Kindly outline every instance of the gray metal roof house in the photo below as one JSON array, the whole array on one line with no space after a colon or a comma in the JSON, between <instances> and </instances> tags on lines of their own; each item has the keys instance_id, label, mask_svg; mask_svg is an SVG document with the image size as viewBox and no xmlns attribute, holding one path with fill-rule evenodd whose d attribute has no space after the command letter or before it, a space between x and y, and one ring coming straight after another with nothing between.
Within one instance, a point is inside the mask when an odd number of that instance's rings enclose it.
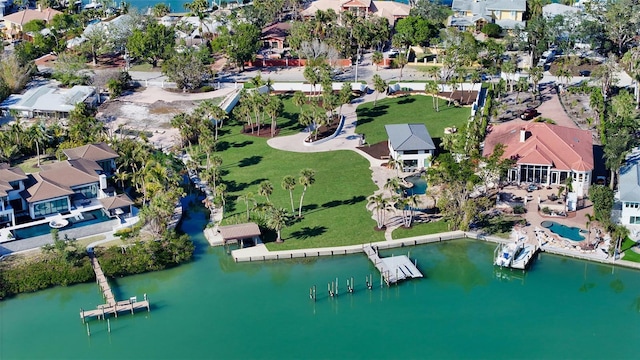
<instances>
[{"instance_id":1,"label":"gray metal roof house","mask_svg":"<svg viewBox=\"0 0 640 360\"><path fill-rule=\"evenodd\" d=\"M424 124L392 124L390 125L384 125L389 139L388 144L391 157L397 162L401 162L404 171L413 171L425 168L429 166L430 160L435 151L435 146L429 132Z\"/></svg>"},{"instance_id":2,"label":"gray metal roof house","mask_svg":"<svg viewBox=\"0 0 640 360\"><path fill-rule=\"evenodd\" d=\"M63 89L52 84L48 84L29 89L24 94L15 94L11 95L0 104L0 109L6 116L12 111L16 112L18 116L30 118L36 117L59 118L66 118L79 102L84 102L92 106L96 104L97 100L94 88L89 86L74 86L69 89Z\"/></svg>"},{"instance_id":3,"label":"gray metal roof house","mask_svg":"<svg viewBox=\"0 0 640 360\"><path fill-rule=\"evenodd\" d=\"M635 148L626 158L626 163L620 169L619 183L618 187L619 191L619 197L622 209L620 221L624 226L637 225L636 231L640 231L640 148Z\"/></svg>"}]
</instances>

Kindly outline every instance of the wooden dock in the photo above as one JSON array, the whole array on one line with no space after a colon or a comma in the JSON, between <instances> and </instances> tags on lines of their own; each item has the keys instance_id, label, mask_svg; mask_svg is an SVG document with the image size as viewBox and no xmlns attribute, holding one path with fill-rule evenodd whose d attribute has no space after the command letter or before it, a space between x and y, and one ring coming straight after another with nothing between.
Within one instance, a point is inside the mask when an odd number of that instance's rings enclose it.
<instances>
[{"instance_id":1,"label":"wooden dock","mask_svg":"<svg viewBox=\"0 0 640 360\"><path fill-rule=\"evenodd\" d=\"M369 245L365 245L363 250L369 259L379 271L387 285L390 285L409 278L420 278L424 276L418 269L414 263L405 255L382 258L379 255L376 249Z\"/></svg>"},{"instance_id":2,"label":"wooden dock","mask_svg":"<svg viewBox=\"0 0 640 360\"><path fill-rule=\"evenodd\" d=\"M80 310L80 318L84 321L88 318L106 319L106 315L113 314L117 317L119 312L131 312L132 315L136 309L145 309L150 310L150 305L145 293L143 301L137 301L137 297L132 297L127 300L116 302L115 298L109 284L93 251L89 251L89 255L93 269L96 275L96 281L100 287L106 303L98 306L95 310L90 310L86 311L83 309Z\"/></svg>"}]
</instances>

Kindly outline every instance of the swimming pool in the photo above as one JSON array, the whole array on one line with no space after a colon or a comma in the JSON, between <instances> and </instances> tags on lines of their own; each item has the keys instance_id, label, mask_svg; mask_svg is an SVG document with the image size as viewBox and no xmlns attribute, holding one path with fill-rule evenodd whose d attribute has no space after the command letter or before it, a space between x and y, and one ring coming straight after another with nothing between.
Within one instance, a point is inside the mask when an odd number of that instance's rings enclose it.
<instances>
[{"instance_id":1,"label":"swimming pool","mask_svg":"<svg viewBox=\"0 0 640 360\"><path fill-rule=\"evenodd\" d=\"M404 178L404 180L414 185L413 186L404 190L404 191L407 196L416 195L422 195L426 194L427 184L426 180L420 176L412 175Z\"/></svg>"},{"instance_id":2,"label":"swimming pool","mask_svg":"<svg viewBox=\"0 0 640 360\"><path fill-rule=\"evenodd\" d=\"M580 233L584 231L576 227L569 227L565 225L558 223L554 221L543 221L540 225L548 229L552 232L564 238L568 239L572 241L583 241L585 238Z\"/></svg>"},{"instance_id":3,"label":"swimming pool","mask_svg":"<svg viewBox=\"0 0 640 360\"><path fill-rule=\"evenodd\" d=\"M86 226L111 220L102 209L98 209L82 213L83 218L75 218L73 217L67 218L69 225L59 230L66 230ZM52 229L48 223L32 226L25 228L14 230L15 239L24 239L32 237L50 234Z\"/></svg>"}]
</instances>

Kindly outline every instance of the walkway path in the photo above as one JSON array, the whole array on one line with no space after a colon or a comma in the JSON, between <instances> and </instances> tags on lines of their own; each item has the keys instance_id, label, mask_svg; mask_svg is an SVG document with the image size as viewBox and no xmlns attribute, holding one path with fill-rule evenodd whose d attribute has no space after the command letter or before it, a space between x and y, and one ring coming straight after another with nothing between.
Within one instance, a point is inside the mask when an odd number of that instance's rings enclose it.
<instances>
[{"instance_id":1,"label":"walkway path","mask_svg":"<svg viewBox=\"0 0 640 360\"><path fill-rule=\"evenodd\" d=\"M361 155L370 162L370 168L372 171L372 180L379 188L378 192L384 192L384 185L388 179L397 176L396 171L383 166L386 160L377 159L362 151L357 148L360 144L361 136L356 133L357 119L356 109L360 104L376 101L376 94L373 92L356 99L348 104L343 106L342 113L345 117L345 122L341 133L333 139L316 145L307 146L304 142L305 138L309 135L309 130L293 135L273 138L268 140L268 145L276 149L286 151L310 153L311 152L325 152L339 150L349 150L354 151ZM401 212L395 210L390 214L385 233L385 239L390 240L392 239L391 233L402 224L402 216ZM386 98L386 94L377 94L377 101ZM372 219L376 219L375 215L372 211Z\"/></svg>"},{"instance_id":2,"label":"walkway path","mask_svg":"<svg viewBox=\"0 0 640 360\"><path fill-rule=\"evenodd\" d=\"M541 86L541 94L543 101L541 105L536 109L540 113L542 117L553 119L557 125L573 128L579 128L571 118L567 114L561 104L554 83L548 83Z\"/></svg>"}]
</instances>

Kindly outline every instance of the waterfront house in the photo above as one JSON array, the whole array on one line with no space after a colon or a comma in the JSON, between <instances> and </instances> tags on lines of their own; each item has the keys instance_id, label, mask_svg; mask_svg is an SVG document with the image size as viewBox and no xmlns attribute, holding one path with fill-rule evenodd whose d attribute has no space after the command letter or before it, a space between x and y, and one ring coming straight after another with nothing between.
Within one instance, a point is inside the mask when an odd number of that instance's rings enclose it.
<instances>
[{"instance_id":1,"label":"waterfront house","mask_svg":"<svg viewBox=\"0 0 640 360\"><path fill-rule=\"evenodd\" d=\"M9 115L13 111L18 117L34 118L32 117L55 118L67 118L70 111L72 111L78 103L83 102L90 106L95 106L97 103L97 98L94 87L76 85L69 89L63 89L53 84L47 84L41 86L32 88L21 94L12 94L0 104L0 109L4 115Z\"/></svg>"},{"instance_id":2,"label":"waterfront house","mask_svg":"<svg viewBox=\"0 0 640 360\"><path fill-rule=\"evenodd\" d=\"M262 29L261 39L264 48L282 50L286 47L286 39L290 32L291 27L291 23L285 22L278 23L272 24Z\"/></svg>"},{"instance_id":3,"label":"waterfront house","mask_svg":"<svg viewBox=\"0 0 640 360\"><path fill-rule=\"evenodd\" d=\"M12 40L21 39L23 36L23 25L34 20L42 20L48 23L57 15L62 13L59 11L49 8L42 9L40 6L38 9L27 9L8 15L4 16L4 27L3 31L5 39Z\"/></svg>"},{"instance_id":4,"label":"waterfront house","mask_svg":"<svg viewBox=\"0 0 640 360\"><path fill-rule=\"evenodd\" d=\"M453 0L451 8L454 14L448 18L448 26L455 27L461 30L480 31L485 24L490 23L494 23L500 26L504 29L511 30L517 27L524 28L525 24L523 17L526 7L526 0Z\"/></svg>"},{"instance_id":5,"label":"waterfront house","mask_svg":"<svg viewBox=\"0 0 640 360\"><path fill-rule=\"evenodd\" d=\"M16 209L19 211L23 208L23 201L19 193L25 189L25 182L28 178L24 172L20 168L12 167L5 163L0 163L0 227L9 226L14 226Z\"/></svg>"},{"instance_id":6,"label":"waterfront house","mask_svg":"<svg viewBox=\"0 0 640 360\"><path fill-rule=\"evenodd\" d=\"M358 0L316 0L307 5L306 8L301 11L301 15L305 18L309 18L314 17L317 11L325 11L332 10L338 14L348 11L362 17L376 16L387 19L392 27L398 20L409 16L411 6L403 3L392 1Z\"/></svg>"},{"instance_id":7,"label":"waterfront house","mask_svg":"<svg viewBox=\"0 0 640 360\"><path fill-rule=\"evenodd\" d=\"M384 125L389 139L388 144L390 156L397 162L402 164L403 171L414 171L426 168L428 167L435 151L435 146L429 132L424 124L395 124L391 125Z\"/></svg>"},{"instance_id":8,"label":"waterfront house","mask_svg":"<svg viewBox=\"0 0 640 360\"><path fill-rule=\"evenodd\" d=\"M640 152L640 148L635 148L626 158L626 162L620 169L619 181L618 182L619 200L621 207L620 222L630 230L634 238L640 238Z\"/></svg>"},{"instance_id":9,"label":"waterfront house","mask_svg":"<svg viewBox=\"0 0 640 360\"><path fill-rule=\"evenodd\" d=\"M594 166L592 135L590 131L572 128L540 122L529 123L521 120L516 120L506 124L494 126L486 137L482 156L490 156L497 144L505 144L505 151L502 158L514 159L515 165L507 172L507 181L519 183L531 183L543 185L564 185L570 178L573 190L579 197L587 196Z\"/></svg>"}]
</instances>

